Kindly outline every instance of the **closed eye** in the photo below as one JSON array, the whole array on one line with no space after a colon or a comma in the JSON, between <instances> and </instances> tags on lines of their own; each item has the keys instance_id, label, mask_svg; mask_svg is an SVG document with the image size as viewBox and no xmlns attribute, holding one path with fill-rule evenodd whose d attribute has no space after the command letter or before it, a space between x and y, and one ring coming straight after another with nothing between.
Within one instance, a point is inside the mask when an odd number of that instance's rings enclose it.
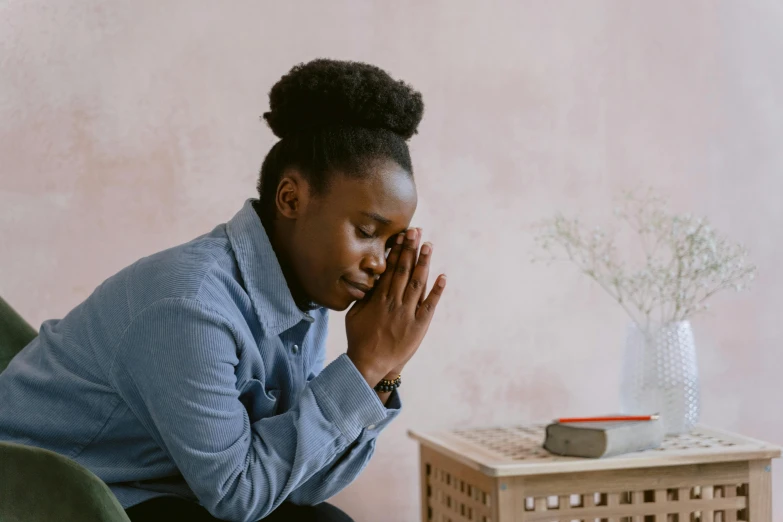
<instances>
[{"instance_id":1,"label":"closed eye","mask_svg":"<svg viewBox=\"0 0 783 522\"><path fill-rule=\"evenodd\" d=\"M359 236L368 239L375 238L374 234L367 231L360 227L357 227L356 229Z\"/></svg>"}]
</instances>

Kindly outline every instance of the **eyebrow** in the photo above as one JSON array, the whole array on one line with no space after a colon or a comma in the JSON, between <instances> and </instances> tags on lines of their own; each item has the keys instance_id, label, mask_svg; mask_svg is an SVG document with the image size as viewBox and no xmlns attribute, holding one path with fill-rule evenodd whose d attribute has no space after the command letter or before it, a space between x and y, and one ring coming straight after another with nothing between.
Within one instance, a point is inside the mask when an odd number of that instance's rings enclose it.
<instances>
[{"instance_id":1,"label":"eyebrow","mask_svg":"<svg viewBox=\"0 0 783 522\"><path fill-rule=\"evenodd\" d=\"M370 212L362 212L362 214L375 220L385 225L391 224L391 220L380 215L376 213Z\"/></svg>"}]
</instances>

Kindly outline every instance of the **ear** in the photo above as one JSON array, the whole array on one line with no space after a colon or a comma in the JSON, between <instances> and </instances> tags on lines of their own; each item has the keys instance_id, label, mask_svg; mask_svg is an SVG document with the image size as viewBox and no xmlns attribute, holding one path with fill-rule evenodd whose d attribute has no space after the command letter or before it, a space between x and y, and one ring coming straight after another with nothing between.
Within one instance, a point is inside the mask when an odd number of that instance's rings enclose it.
<instances>
[{"instance_id":1,"label":"ear","mask_svg":"<svg viewBox=\"0 0 783 522\"><path fill-rule=\"evenodd\" d=\"M285 218L294 220L300 217L306 208L309 201L309 184L297 170L293 169L289 169L284 172L278 185L275 200L277 211Z\"/></svg>"}]
</instances>

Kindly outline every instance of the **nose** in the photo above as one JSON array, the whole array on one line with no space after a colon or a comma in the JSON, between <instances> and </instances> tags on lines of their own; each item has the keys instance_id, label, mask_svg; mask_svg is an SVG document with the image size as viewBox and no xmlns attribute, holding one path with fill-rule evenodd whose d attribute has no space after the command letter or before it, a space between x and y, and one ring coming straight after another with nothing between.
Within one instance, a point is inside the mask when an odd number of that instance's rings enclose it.
<instances>
[{"instance_id":1,"label":"nose","mask_svg":"<svg viewBox=\"0 0 783 522\"><path fill-rule=\"evenodd\" d=\"M386 268L386 261L385 250L382 244L380 247L376 247L370 252L369 252L363 257L361 267L364 271L374 279L382 274Z\"/></svg>"}]
</instances>

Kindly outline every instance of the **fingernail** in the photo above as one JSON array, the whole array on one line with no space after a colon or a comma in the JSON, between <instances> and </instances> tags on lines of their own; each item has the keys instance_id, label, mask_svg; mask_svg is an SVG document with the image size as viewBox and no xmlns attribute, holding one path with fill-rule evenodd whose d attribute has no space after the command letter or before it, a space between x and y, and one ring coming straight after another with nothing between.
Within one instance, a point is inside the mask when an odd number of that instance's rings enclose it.
<instances>
[{"instance_id":1,"label":"fingernail","mask_svg":"<svg viewBox=\"0 0 783 522\"><path fill-rule=\"evenodd\" d=\"M424 255L429 255L431 251L431 246L429 243L425 243L421 248L421 254Z\"/></svg>"},{"instance_id":2,"label":"fingernail","mask_svg":"<svg viewBox=\"0 0 783 522\"><path fill-rule=\"evenodd\" d=\"M439 278L437 283L439 287L443 288L444 287L446 286L446 276L444 275Z\"/></svg>"},{"instance_id":3,"label":"fingernail","mask_svg":"<svg viewBox=\"0 0 783 522\"><path fill-rule=\"evenodd\" d=\"M408 229L406 233L406 238L410 240L411 240L415 239L416 235L416 230L414 229Z\"/></svg>"},{"instance_id":4,"label":"fingernail","mask_svg":"<svg viewBox=\"0 0 783 522\"><path fill-rule=\"evenodd\" d=\"M404 235L405 234L401 233L397 235L396 242L398 244L402 244L402 243L404 239Z\"/></svg>"}]
</instances>

